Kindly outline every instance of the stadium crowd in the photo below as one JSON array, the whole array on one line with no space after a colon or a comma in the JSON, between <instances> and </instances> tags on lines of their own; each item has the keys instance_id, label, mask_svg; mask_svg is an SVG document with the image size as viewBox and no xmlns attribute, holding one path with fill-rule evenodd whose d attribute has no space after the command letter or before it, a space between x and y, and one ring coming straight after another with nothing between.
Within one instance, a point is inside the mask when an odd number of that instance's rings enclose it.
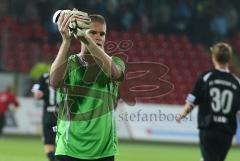
<instances>
[{"instance_id":1,"label":"stadium crowd","mask_svg":"<svg viewBox=\"0 0 240 161\"><path fill-rule=\"evenodd\" d=\"M56 26L53 25L51 19L55 10L63 8L67 8L71 9L74 7L78 8L89 13L97 13L103 15L109 23L109 28L119 31L132 31L145 33L150 32L157 33L155 32L170 33L186 33L193 41L209 43L215 42L232 35L236 31L239 26L239 9L240 4L238 1L216 0L209 1L207 0L175 0L171 1L163 0L139 1L135 0L91 0L87 1L81 0L74 0L70 1L64 0L59 0L57 3L53 0L35 0L37 1L24 0L25 3L11 0L13 1L2 0L0 11L0 18L7 16L11 16L18 21L24 21L35 20L39 21L49 34L53 35L57 33ZM210 40L209 36L213 37Z\"/></svg>"}]
</instances>

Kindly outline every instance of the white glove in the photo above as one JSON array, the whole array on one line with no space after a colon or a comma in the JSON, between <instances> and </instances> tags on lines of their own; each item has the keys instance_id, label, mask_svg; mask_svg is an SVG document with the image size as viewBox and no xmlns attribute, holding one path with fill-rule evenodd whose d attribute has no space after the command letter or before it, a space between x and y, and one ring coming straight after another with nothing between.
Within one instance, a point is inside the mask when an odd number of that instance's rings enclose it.
<instances>
[{"instance_id":1,"label":"white glove","mask_svg":"<svg viewBox=\"0 0 240 161\"><path fill-rule=\"evenodd\" d=\"M73 15L70 21L71 21L69 25L69 29L71 34L77 34L77 29L81 29L79 30L85 29L89 29L90 27L91 19L89 18L87 13L80 11L75 10L71 11L72 16Z\"/></svg>"},{"instance_id":2,"label":"white glove","mask_svg":"<svg viewBox=\"0 0 240 161\"><path fill-rule=\"evenodd\" d=\"M80 37L84 37L87 33L88 29L79 29L78 27L76 34L73 35L77 37L75 38Z\"/></svg>"},{"instance_id":3,"label":"white glove","mask_svg":"<svg viewBox=\"0 0 240 161\"><path fill-rule=\"evenodd\" d=\"M89 30L90 29L81 29L77 28L77 31L74 35L75 38L78 39L85 44L88 44L88 39L87 41L86 35L88 34Z\"/></svg>"},{"instance_id":4,"label":"white glove","mask_svg":"<svg viewBox=\"0 0 240 161\"><path fill-rule=\"evenodd\" d=\"M63 17L67 17L68 15L72 15L70 20L69 27L69 31L70 35L73 35L77 33L77 28L82 29L89 29L90 27L91 20L88 16L88 13L80 11L74 8L73 10L59 10L54 13L53 18L53 22L56 24L61 14L65 13L65 16Z\"/></svg>"},{"instance_id":5,"label":"white glove","mask_svg":"<svg viewBox=\"0 0 240 161\"><path fill-rule=\"evenodd\" d=\"M53 23L57 24L58 21L60 17L64 12L65 14L65 18L67 14L70 14L71 10L59 10L55 12L53 16L53 20L52 18Z\"/></svg>"}]
</instances>

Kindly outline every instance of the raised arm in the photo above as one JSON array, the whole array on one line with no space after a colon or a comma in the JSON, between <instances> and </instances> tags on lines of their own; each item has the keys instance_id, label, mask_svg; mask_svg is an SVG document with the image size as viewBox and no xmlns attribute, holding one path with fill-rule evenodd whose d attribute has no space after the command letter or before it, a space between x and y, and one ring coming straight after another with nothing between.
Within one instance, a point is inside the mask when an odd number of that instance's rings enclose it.
<instances>
[{"instance_id":1,"label":"raised arm","mask_svg":"<svg viewBox=\"0 0 240 161\"><path fill-rule=\"evenodd\" d=\"M98 46L96 44L90 37L86 36L86 38L88 42L86 46L88 50L93 56L98 64L102 69L111 79L116 80L120 78L122 74L120 68L114 63L113 59L109 55L105 53L105 51Z\"/></svg>"},{"instance_id":2,"label":"raised arm","mask_svg":"<svg viewBox=\"0 0 240 161\"><path fill-rule=\"evenodd\" d=\"M94 58L96 62L101 68L105 73L107 75L112 79L115 80L119 79L122 75L122 72L119 66L113 61L112 57L111 57L100 47L94 41L89 35L90 34L92 34L90 29L90 31L89 32L85 32L79 35L78 34L78 39L82 42L83 42L87 49L93 57Z\"/></svg>"},{"instance_id":3,"label":"raised arm","mask_svg":"<svg viewBox=\"0 0 240 161\"><path fill-rule=\"evenodd\" d=\"M50 72L50 85L55 88L57 88L61 87L62 84L67 70L67 68L68 52L70 47L71 41L71 37L68 30L69 22L70 24L71 15L66 13L63 13L60 17L57 24L58 26L58 30L59 30L62 37L62 42L57 55L51 67Z\"/></svg>"}]
</instances>

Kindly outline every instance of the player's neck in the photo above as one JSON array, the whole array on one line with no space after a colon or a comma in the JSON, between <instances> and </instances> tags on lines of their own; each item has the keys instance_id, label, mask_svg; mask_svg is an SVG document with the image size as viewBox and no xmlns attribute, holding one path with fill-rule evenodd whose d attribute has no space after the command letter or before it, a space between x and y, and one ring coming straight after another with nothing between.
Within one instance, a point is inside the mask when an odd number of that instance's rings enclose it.
<instances>
[{"instance_id":1,"label":"player's neck","mask_svg":"<svg viewBox=\"0 0 240 161\"><path fill-rule=\"evenodd\" d=\"M86 50L82 52L81 51L80 55L84 61L88 63L88 64L92 64L95 63L94 59L90 53Z\"/></svg>"},{"instance_id":2,"label":"player's neck","mask_svg":"<svg viewBox=\"0 0 240 161\"><path fill-rule=\"evenodd\" d=\"M227 63L226 65L220 64L215 64L215 69L222 71L229 71L229 67Z\"/></svg>"}]
</instances>

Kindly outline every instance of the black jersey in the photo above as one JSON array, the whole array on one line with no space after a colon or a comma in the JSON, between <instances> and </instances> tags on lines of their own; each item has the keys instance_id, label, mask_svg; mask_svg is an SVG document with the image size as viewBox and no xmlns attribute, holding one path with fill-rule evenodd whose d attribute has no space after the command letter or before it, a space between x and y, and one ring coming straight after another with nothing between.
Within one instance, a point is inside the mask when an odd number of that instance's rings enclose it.
<instances>
[{"instance_id":1,"label":"black jersey","mask_svg":"<svg viewBox=\"0 0 240 161\"><path fill-rule=\"evenodd\" d=\"M187 96L187 101L193 105L199 105L198 118L198 129L206 129L223 131L225 132L234 134L236 130L236 114L239 109L240 111L240 88L239 79L234 75L228 71L213 70L208 72L201 74L200 78L197 81L191 93Z\"/></svg>"},{"instance_id":2,"label":"black jersey","mask_svg":"<svg viewBox=\"0 0 240 161\"><path fill-rule=\"evenodd\" d=\"M44 95L42 99L43 99L44 103L43 114L43 123L51 123L55 124L57 119L56 112L56 104L57 106L56 99L56 92L49 84L49 74L43 74L39 79L37 83L33 85L32 92L33 90L33 92L38 90L42 92L43 92Z\"/></svg>"}]
</instances>

